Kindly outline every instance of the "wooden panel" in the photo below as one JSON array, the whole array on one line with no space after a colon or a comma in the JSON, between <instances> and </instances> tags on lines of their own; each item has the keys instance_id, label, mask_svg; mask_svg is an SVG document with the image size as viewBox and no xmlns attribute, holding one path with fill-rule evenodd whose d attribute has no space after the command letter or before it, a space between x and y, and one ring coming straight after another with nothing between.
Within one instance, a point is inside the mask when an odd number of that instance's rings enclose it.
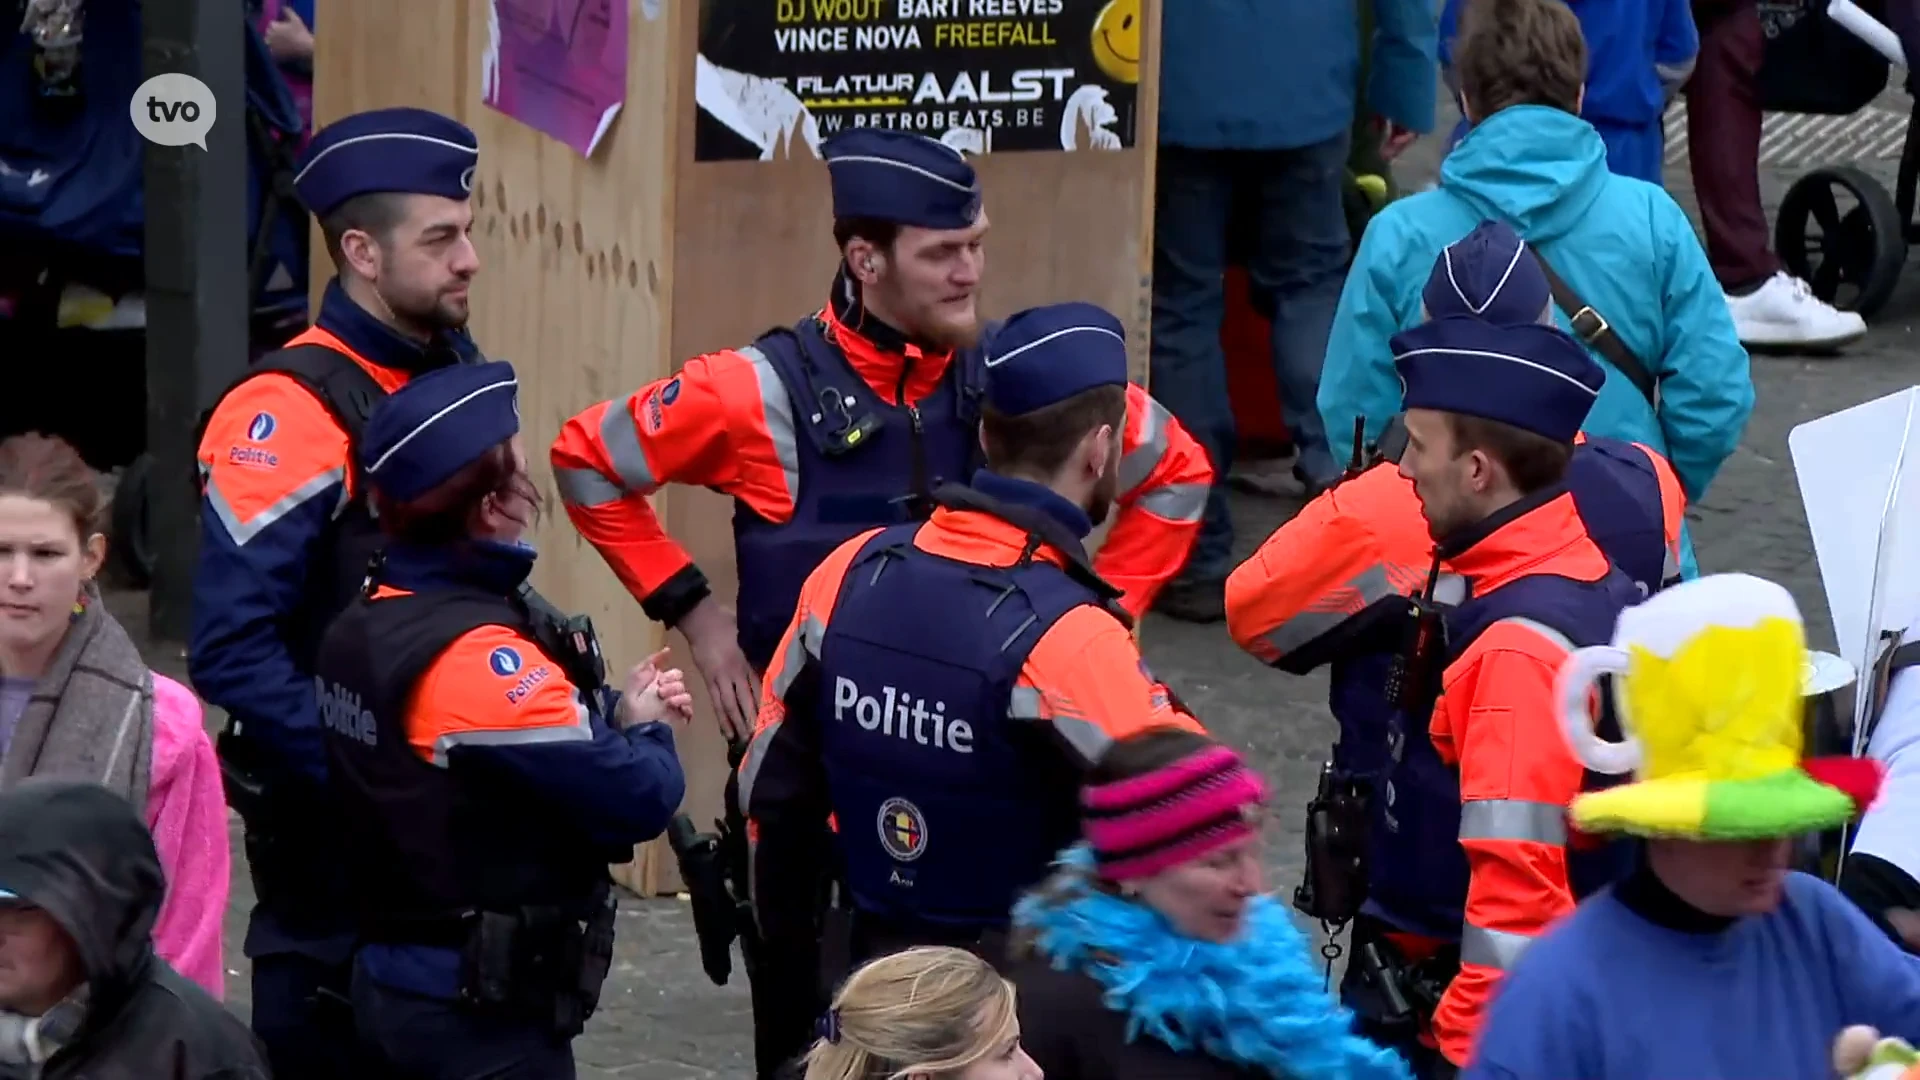
<instances>
[{"instance_id":1,"label":"wooden panel","mask_svg":"<svg viewBox=\"0 0 1920 1080\"><path fill-rule=\"evenodd\" d=\"M987 212L992 220L981 309L985 317L1000 317L1034 305L1073 300L1096 302L1117 314L1129 328L1131 372L1144 383L1147 369L1153 177L1161 0L1147 0L1142 12L1146 34L1136 147L1121 151L991 153L977 160ZM694 162L693 70L680 74L680 91L689 105L680 118L672 350L677 359L746 344L769 327L788 324L823 303L838 257L832 238L827 168L802 147L798 157L768 162ZM737 593L728 499L703 489L673 488L667 497L669 526L709 576L716 595L728 599ZM701 720L683 742L690 766L688 805L702 821L719 811L725 752L700 690ZM688 19L678 43L683 57L696 55L698 28ZM670 867L649 867L648 884L662 890L673 887ZM684 641L672 634L677 654L684 656Z\"/></svg>"},{"instance_id":2,"label":"wooden panel","mask_svg":"<svg viewBox=\"0 0 1920 1080\"><path fill-rule=\"evenodd\" d=\"M488 0L400 3L389 0L331 0L317 42L316 123L368 108L414 104L458 117L474 128L482 144L475 189L476 241L484 265L474 288L473 334L489 355L514 361L521 377L526 440L551 511L534 538L543 552L534 580L558 605L593 615L614 668L643 657L661 635L565 520L544 463L545 450L565 417L668 373L689 356L738 345L821 304L837 258L831 237L826 169L818 160L694 163L694 85L698 5L672 2L653 20L632 0L627 105L593 161L481 104L477 76L488 39ZM1041 303L1084 299L1110 308L1128 324L1134 375L1145 381L1160 10L1164 0L1144 0L1146 34L1136 147L1120 152L990 154L978 162L993 228L982 314L1000 316ZM669 529L694 553L722 599L736 595L728 500L706 490L672 488L658 500ZM678 739L688 775L687 810L701 823L718 816L725 777L724 749L702 690L699 719ZM624 884L646 893L676 890L680 883L661 842L620 873ZM331 275L322 244L315 243L315 281ZM689 663L685 641L673 634L674 663Z\"/></svg>"},{"instance_id":3,"label":"wooden panel","mask_svg":"<svg viewBox=\"0 0 1920 1080\"><path fill-rule=\"evenodd\" d=\"M319 25L316 122L368 108L411 104L451 114L475 129L481 148L474 189L475 240L483 266L473 288L472 334L488 356L513 361L520 377L524 438L547 508L533 539L541 552L533 583L559 607L592 615L615 677L659 644L661 629L644 616L597 554L573 530L559 504L545 453L565 419L599 400L620 396L669 370L672 156L676 119L673 46L681 4L652 21L630 7L627 105L591 162L567 146L482 104L478 77L489 37L487 0L426 4L371 0L330 0ZM615 871L630 888L640 886L638 862ZM322 247L316 243L316 278L332 274Z\"/></svg>"}]
</instances>

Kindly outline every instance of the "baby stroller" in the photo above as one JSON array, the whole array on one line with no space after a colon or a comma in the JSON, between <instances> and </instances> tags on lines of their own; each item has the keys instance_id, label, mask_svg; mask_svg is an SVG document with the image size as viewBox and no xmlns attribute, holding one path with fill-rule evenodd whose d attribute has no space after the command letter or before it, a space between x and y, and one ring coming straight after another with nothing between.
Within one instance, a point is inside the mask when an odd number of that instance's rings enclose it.
<instances>
[{"instance_id":1,"label":"baby stroller","mask_svg":"<svg viewBox=\"0 0 1920 1080\"><path fill-rule=\"evenodd\" d=\"M115 497L114 550L132 582L143 585L152 563L145 530L145 270L144 144L131 124L128 105L144 76L139 0L62 0L51 23L24 0L0 0L0 354L19 358L7 374L14 382L0 407L0 436L35 429L68 438L98 470L125 468ZM232 253L249 265L251 322L255 349L271 348L299 329L306 319L308 225L291 193L292 153L303 127L292 97L260 38L234 3L235 32L246 35L246 107L231 114L245 127L248 144L248 249Z\"/></svg>"},{"instance_id":2,"label":"baby stroller","mask_svg":"<svg viewBox=\"0 0 1920 1080\"><path fill-rule=\"evenodd\" d=\"M1819 299L1870 318L1886 303L1897 286L1908 248L1917 235L1914 215L1916 183L1920 181L1920 142L1911 106L1893 193L1855 164L1817 167L1791 184L1775 218L1775 249L1789 272L1805 280ZM1769 112L1830 116L1851 116L1866 108L1887 88L1891 64L1877 49L1828 17L1829 0L1761 0L1760 13L1768 41L1757 90L1762 107ZM1911 53L1920 43L1908 41L1920 27L1920 0L1854 0L1861 9L1884 24L1890 22Z\"/></svg>"}]
</instances>

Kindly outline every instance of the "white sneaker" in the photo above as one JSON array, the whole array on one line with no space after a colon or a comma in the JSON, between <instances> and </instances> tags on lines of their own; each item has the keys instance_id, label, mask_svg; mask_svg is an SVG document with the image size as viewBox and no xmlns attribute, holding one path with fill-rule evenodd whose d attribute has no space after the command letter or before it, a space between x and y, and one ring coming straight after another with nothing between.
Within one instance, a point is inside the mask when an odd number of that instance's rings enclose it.
<instances>
[{"instance_id":1,"label":"white sneaker","mask_svg":"<svg viewBox=\"0 0 1920 1080\"><path fill-rule=\"evenodd\" d=\"M1750 295L1726 297L1740 342L1749 347L1832 349L1856 341L1867 333L1866 321L1857 313L1839 310L1815 297L1806 282L1780 271Z\"/></svg>"}]
</instances>

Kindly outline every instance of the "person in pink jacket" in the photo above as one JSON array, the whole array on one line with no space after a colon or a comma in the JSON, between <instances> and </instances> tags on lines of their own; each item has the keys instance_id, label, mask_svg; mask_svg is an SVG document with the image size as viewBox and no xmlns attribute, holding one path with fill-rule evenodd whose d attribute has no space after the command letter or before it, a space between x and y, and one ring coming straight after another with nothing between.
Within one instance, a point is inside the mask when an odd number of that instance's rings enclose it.
<instances>
[{"instance_id":1,"label":"person in pink jacket","mask_svg":"<svg viewBox=\"0 0 1920 1080\"><path fill-rule=\"evenodd\" d=\"M105 609L95 579L104 561L106 542L98 527L106 501L96 475L66 442L38 434L0 440L0 792L33 775L99 783L142 807L167 879L168 889L153 934L156 954L217 998L223 996L222 931L228 896L231 858L222 780L198 699L184 685L152 672L125 631Z\"/></svg>"}]
</instances>

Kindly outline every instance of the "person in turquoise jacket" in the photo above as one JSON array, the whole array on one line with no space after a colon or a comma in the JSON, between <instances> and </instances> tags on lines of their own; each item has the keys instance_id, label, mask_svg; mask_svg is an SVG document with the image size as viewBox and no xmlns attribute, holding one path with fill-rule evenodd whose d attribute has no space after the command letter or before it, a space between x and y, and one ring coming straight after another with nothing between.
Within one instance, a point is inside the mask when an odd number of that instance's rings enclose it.
<instances>
[{"instance_id":1,"label":"person in turquoise jacket","mask_svg":"<svg viewBox=\"0 0 1920 1080\"><path fill-rule=\"evenodd\" d=\"M1591 434L1645 443L1669 458L1691 503L1701 498L1744 430L1754 399L1747 352L1738 340L1726 302L1687 216L1661 187L1608 172L1606 145L1593 126L1579 117L1587 59L1578 20L1560 0L1473 0L1457 53L1466 110L1476 124L1443 163L1437 188L1397 200L1371 220L1350 270L1331 333L1317 401L1327 431L1350 432L1362 416L1369 441L1402 409L1389 338L1421 322L1421 289L1442 250L1487 219L1508 223L1612 329L1659 383L1657 412L1629 378L1600 356L1607 380L1584 429ZM1683 572L1694 574L1690 543L1683 555Z\"/></svg>"},{"instance_id":2,"label":"person in turquoise jacket","mask_svg":"<svg viewBox=\"0 0 1920 1080\"><path fill-rule=\"evenodd\" d=\"M1298 450L1294 474L1311 492L1336 482L1348 453L1331 445L1315 406L1320 367L1351 247L1343 192L1356 113L1368 118L1362 137L1379 140L1388 159L1434 125L1437 83L1434 0L1175 0L1164 19L1159 113L1150 377L1157 397L1204 446L1216 470L1200 536L1180 578L1163 590L1155 609L1177 618L1212 622L1224 617L1224 581L1232 566L1233 531L1225 493L1237 436L1220 336L1226 303L1224 276L1236 256L1243 259L1255 309L1272 319L1271 354L1279 390L1279 411ZM1362 42L1359 15L1370 17L1370 40Z\"/></svg>"}]
</instances>

